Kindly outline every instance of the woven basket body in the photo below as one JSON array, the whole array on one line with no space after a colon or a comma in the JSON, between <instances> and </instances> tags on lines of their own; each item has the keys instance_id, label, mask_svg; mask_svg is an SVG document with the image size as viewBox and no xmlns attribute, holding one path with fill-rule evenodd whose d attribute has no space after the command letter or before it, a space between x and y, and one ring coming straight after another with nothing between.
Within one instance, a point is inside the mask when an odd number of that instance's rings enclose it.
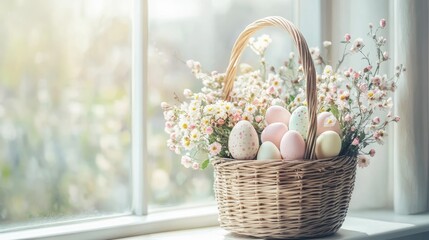
<instances>
[{"instance_id":1,"label":"woven basket body","mask_svg":"<svg viewBox=\"0 0 429 240\"><path fill-rule=\"evenodd\" d=\"M291 161L281 160L250 160L216 159L212 161L215 172L215 182L214 186L216 199L218 204L220 226L232 232L255 237L286 238L320 237L335 233L341 226L345 218L354 184L356 167L356 157L350 156L340 156L333 158L316 160L315 153L315 147L317 127L317 101L316 74L313 62L306 42L300 31L289 21L281 17L269 17L255 21L246 27L236 40L231 55L224 82L224 98L233 101L230 96L233 86L239 58L253 33L262 28L272 26L278 27L288 32L292 38L299 52L306 79L306 95L308 106L309 125L304 159Z\"/></svg>"},{"instance_id":2,"label":"woven basket body","mask_svg":"<svg viewBox=\"0 0 429 240\"><path fill-rule=\"evenodd\" d=\"M219 219L221 227L235 233L256 237L289 238L319 237L333 234L341 227L346 215L355 180L356 158L352 157L337 157L332 159L283 161L277 160L267 160L257 161L222 159L214 160L215 180L214 188L219 211Z\"/></svg>"}]
</instances>

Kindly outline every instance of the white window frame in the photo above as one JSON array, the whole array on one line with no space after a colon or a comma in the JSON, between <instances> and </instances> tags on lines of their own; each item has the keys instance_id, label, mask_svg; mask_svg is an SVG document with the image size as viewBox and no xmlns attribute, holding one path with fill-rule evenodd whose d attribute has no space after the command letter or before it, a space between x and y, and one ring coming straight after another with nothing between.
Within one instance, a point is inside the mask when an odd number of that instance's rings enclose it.
<instances>
[{"instance_id":1,"label":"white window frame","mask_svg":"<svg viewBox=\"0 0 429 240\"><path fill-rule=\"evenodd\" d=\"M148 204L147 200L149 185L147 177L147 162L146 129L147 123L145 107L147 103L148 86L147 81L147 51L148 31L147 27L148 15L147 0L132 0L132 53L132 94L131 98L132 104L132 167L131 172L132 188L131 213L127 213L95 218L52 223L40 226L18 228L7 232L0 233L0 239L32 239L36 238L51 239L109 239L169 231L218 225L218 211L215 204L190 208L168 209L148 214ZM312 16L317 12L321 19L322 0L306 0L301 2L297 1L294 11L294 20L299 26L299 17ZM313 11L301 11L301 5L311 4L317 4ZM325 27L323 22L320 27Z\"/></svg>"}]
</instances>

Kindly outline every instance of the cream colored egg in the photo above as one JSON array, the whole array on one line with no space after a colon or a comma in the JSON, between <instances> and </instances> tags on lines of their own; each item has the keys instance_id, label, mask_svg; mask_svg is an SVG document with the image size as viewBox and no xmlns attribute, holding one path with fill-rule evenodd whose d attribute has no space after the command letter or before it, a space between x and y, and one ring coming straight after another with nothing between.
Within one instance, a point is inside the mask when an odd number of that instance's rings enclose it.
<instances>
[{"instance_id":1,"label":"cream colored egg","mask_svg":"<svg viewBox=\"0 0 429 240\"><path fill-rule=\"evenodd\" d=\"M320 134L317 138L316 142L315 151L317 159L329 158L333 157L338 156L341 150L341 139L338 133L329 130Z\"/></svg>"},{"instance_id":2,"label":"cream colored egg","mask_svg":"<svg viewBox=\"0 0 429 240\"><path fill-rule=\"evenodd\" d=\"M231 154L233 158L242 160L249 159L255 159L258 152L259 146L259 140L258 135L255 129L249 121L242 120L235 125L231 131L229 138L228 145L228 149Z\"/></svg>"},{"instance_id":3,"label":"cream colored egg","mask_svg":"<svg viewBox=\"0 0 429 240\"><path fill-rule=\"evenodd\" d=\"M291 115L289 111L283 107L279 106L272 106L268 108L265 115L265 119L268 125L269 124L280 122L286 124L287 127L289 124L290 119Z\"/></svg>"},{"instance_id":4,"label":"cream colored egg","mask_svg":"<svg viewBox=\"0 0 429 240\"><path fill-rule=\"evenodd\" d=\"M341 136L341 131L340 127L339 122L334 115L330 112L321 112L323 113L319 113L317 117L317 136L326 131L333 131L337 133Z\"/></svg>"},{"instance_id":5,"label":"cream colored egg","mask_svg":"<svg viewBox=\"0 0 429 240\"><path fill-rule=\"evenodd\" d=\"M283 136L288 130L288 126L283 123L279 122L269 124L262 132L261 135L261 140L263 143L267 141L274 143L274 145L278 148L280 147L280 143Z\"/></svg>"},{"instance_id":6,"label":"cream colored egg","mask_svg":"<svg viewBox=\"0 0 429 240\"><path fill-rule=\"evenodd\" d=\"M267 141L263 143L262 144L259 148L259 150L257 156L257 160L276 159L282 159L279 149L275 146L275 144L269 141Z\"/></svg>"},{"instance_id":7,"label":"cream colored egg","mask_svg":"<svg viewBox=\"0 0 429 240\"><path fill-rule=\"evenodd\" d=\"M307 107L303 106L301 106L296 109L293 112L290 119L289 126L289 130L294 130L300 133L304 140L308 139L307 138L308 126L308 112Z\"/></svg>"},{"instance_id":8,"label":"cream colored egg","mask_svg":"<svg viewBox=\"0 0 429 240\"><path fill-rule=\"evenodd\" d=\"M288 130L290 131L286 132L281 141L280 148L280 152L283 159L288 160L293 160L302 159L304 158L305 150L305 142L303 138L300 133L294 130Z\"/></svg>"}]
</instances>

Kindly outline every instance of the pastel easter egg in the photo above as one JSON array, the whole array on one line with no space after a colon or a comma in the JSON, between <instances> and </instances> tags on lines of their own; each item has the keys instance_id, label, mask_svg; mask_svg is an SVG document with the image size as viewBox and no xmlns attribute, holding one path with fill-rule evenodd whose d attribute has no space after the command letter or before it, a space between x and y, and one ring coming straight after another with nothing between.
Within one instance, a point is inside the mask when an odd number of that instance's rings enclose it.
<instances>
[{"instance_id":1,"label":"pastel easter egg","mask_svg":"<svg viewBox=\"0 0 429 240\"><path fill-rule=\"evenodd\" d=\"M315 147L315 151L317 159L329 158L333 157L338 156L341 150L341 139L338 133L333 131L328 130L328 131L321 133L317 138Z\"/></svg>"},{"instance_id":2,"label":"pastel easter egg","mask_svg":"<svg viewBox=\"0 0 429 240\"><path fill-rule=\"evenodd\" d=\"M272 106L268 108L265 115L265 119L268 125L269 124L280 122L286 124L286 126L288 126L291 115L289 111L283 107L281 106Z\"/></svg>"},{"instance_id":3,"label":"pastel easter egg","mask_svg":"<svg viewBox=\"0 0 429 240\"><path fill-rule=\"evenodd\" d=\"M257 160L274 159L282 159L279 149L275 146L275 144L269 141L265 141L267 142L263 142L259 149L257 156Z\"/></svg>"},{"instance_id":4,"label":"pastel easter egg","mask_svg":"<svg viewBox=\"0 0 429 240\"><path fill-rule=\"evenodd\" d=\"M279 122L275 122L275 123L270 124L262 131L261 136L261 141L264 142L269 141L273 143L278 148L280 147L280 143L283 136L288 130L288 126L283 123Z\"/></svg>"},{"instance_id":5,"label":"pastel easter egg","mask_svg":"<svg viewBox=\"0 0 429 240\"><path fill-rule=\"evenodd\" d=\"M319 113L317 119L317 136L318 136L322 133L328 131L333 131L341 135L341 131L340 127L339 122L334 115L330 112L321 112L323 113Z\"/></svg>"},{"instance_id":6,"label":"pastel easter egg","mask_svg":"<svg viewBox=\"0 0 429 240\"><path fill-rule=\"evenodd\" d=\"M307 107L303 106L301 106L294 110L291 116L289 126L289 130L294 130L300 133L302 137L303 137L305 141L307 137L308 127L308 112Z\"/></svg>"},{"instance_id":7,"label":"pastel easter egg","mask_svg":"<svg viewBox=\"0 0 429 240\"><path fill-rule=\"evenodd\" d=\"M288 160L293 160L302 159L304 158L305 150L305 142L303 138L300 133L294 130L289 130L289 131L285 133L281 141L280 146L280 152L283 159Z\"/></svg>"},{"instance_id":8,"label":"pastel easter egg","mask_svg":"<svg viewBox=\"0 0 429 240\"><path fill-rule=\"evenodd\" d=\"M254 159L258 152L259 146L259 140L258 135L255 129L249 121L243 120L237 123L233 128L230 134L228 144L228 148L233 158L241 160L250 159Z\"/></svg>"}]
</instances>

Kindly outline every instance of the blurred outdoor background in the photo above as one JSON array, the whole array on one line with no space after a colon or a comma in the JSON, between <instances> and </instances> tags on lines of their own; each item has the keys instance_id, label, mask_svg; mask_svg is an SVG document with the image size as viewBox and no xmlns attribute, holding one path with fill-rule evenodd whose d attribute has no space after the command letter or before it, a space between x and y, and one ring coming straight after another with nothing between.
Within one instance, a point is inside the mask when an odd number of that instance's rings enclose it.
<instances>
[{"instance_id":1,"label":"blurred outdoor background","mask_svg":"<svg viewBox=\"0 0 429 240\"><path fill-rule=\"evenodd\" d=\"M25 224L32 224L129 212L131 199L131 80L132 2L115 0L32 0L0 1L0 231ZM164 124L160 102L165 101L172 103L174 94L181 95L184 87L197 91L201 85L192 75L184 63L188 58L200 61L205 71L217 70L223 72L226 68L230 50L237 35L251 21L269 15L280 15L293 20L293 0L274 0L267 4L262 1L250 0L149 0L149 67L149 104L146 108L148 120L148 156L150 188L149 201L150 210L188 205L213 203L213 173L210 167L205 171L195 171L183 168L180 163L180 156L170 152L165 145L168 135L163 132ZM265 31L273 37L273 47L268 51L267 62L278 67L287 57L291 43L287 35L279 31ZM243 61L255 64L259 59L248 51Z\"/></svg>"}]
</instances>

